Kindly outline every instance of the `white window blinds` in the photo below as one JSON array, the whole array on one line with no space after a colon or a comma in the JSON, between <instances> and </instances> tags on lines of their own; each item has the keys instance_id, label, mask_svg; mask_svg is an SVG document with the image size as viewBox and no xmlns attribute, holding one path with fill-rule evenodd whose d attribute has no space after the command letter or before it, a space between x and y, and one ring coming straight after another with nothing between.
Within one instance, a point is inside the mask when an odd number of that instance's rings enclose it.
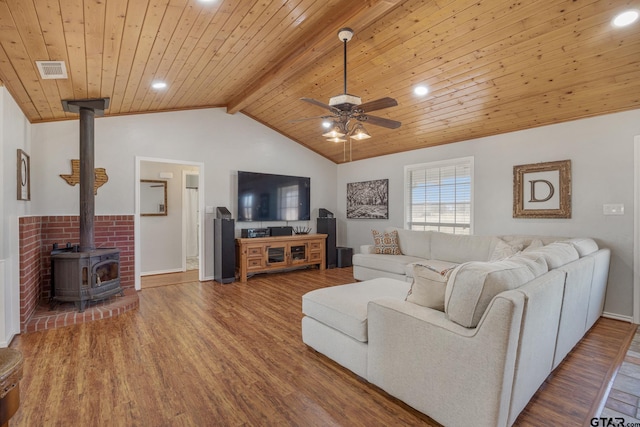
<instances>
[{"instance_id":1,"label":"white window blinds","mask_svg":"<svg viewBox=\"0 0 640 427\"><path fill-rule=\"evenodd\" d=\"M442 162L436 162L417 165L405 166L405 186L406 190L405 215L407 229L437 231L458 234L471 234L472 225L473 163L473 157L468 157Z\"/></svg>"}]
</instances>

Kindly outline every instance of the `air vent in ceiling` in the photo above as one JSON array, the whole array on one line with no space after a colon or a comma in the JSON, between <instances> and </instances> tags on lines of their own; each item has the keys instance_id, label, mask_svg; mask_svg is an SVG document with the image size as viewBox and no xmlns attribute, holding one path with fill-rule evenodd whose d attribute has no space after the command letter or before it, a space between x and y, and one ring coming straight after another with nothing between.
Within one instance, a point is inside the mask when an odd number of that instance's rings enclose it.
<instances>
[{"instance_id":1,"label":"air vent in ceiling","mask_svg":"<svg viewBox=\"0 0 640 427\"><path fill-rule=\"evenodd\" d=\"M43 79L65 79L68 77L66 67L64 61L36 61L36 64L42 78Z\"/></svg>"}]
</instances>

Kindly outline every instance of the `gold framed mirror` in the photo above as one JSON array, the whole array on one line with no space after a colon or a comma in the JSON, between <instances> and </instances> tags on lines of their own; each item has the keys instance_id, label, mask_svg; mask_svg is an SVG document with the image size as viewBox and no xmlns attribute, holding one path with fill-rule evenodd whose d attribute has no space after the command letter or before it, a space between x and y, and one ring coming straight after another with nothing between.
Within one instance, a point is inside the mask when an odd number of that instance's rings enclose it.
<instances>
[{"instance_id":1,"label":"gold framed mirror","mask_svg":"<svg viewBox=\"0 0 640 427\"><path fill-rule=\"evenodd\" d=\"M167 206L167 182L159 180L140 180L140 216L166 216L168 211Z\"/></svg>"}]
</instances>

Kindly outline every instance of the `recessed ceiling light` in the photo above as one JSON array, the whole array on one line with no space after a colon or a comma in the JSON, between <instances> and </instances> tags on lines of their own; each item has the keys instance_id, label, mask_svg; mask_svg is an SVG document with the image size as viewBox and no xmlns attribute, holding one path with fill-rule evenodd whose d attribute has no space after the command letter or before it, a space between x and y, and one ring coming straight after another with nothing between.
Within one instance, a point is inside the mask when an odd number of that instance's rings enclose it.
<instances>
[{"instance_id":1,"label":"recessed ceiling light","mask_svg":"<svg viewBox=\"0 0 640 427\"><path fill-rule=\"evenodd\" d=\"M157 89L163 89L167 87L167 84L164 82L159 81L157 82L152 83L152 88Z\"/></svg>"},{"instance_id":2,"label":"recessed ceiling light","mask_svg":"<svg viewBox=\"0 0 640 427\"><path fill-rule=\"evenodd\" d=\"M328 128L331 127L332 123L328 121L324 121L323 120L322 125L324 128Z\"/></svg>"},{"instance_id":3,"label":"recessed ceiling light","mask_svg":"<svg viewBox=\"0 0 640 427\"><path fill-rule=\"evenodd\" d=\"M638 10L630 10L622 13L618 15L614 18L612 22L614 26L618 27L622 27L627 26L633 23L638 20L639 14Z\"/></svg>"},{"instance_id":4,"label":"recessed ceiling light","mask_svg":"<svg viewBox=\"0 0 640 427\"><path fill-rule=\"evenodd\" d=\"M421 96L427 95L429 91L428 87L423 85L419 85L414 88L414 94Z\"/></svg>"}]
</instances>

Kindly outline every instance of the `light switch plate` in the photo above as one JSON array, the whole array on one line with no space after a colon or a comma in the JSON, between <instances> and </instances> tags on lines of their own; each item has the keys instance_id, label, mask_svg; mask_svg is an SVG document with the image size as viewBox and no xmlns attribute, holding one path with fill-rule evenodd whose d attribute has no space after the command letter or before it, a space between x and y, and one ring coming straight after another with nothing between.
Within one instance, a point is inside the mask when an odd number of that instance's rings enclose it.
<instances>
[{"instance_id":1,"label":"light switch plate","mask_svg":"<svg viewBox=\"0 0 640 427\"><path fill-rule=\"evenodd\" d=\"M624 204L603 204L603 214L606 215L624 215Z\"/></svg>"}]
</instances>

